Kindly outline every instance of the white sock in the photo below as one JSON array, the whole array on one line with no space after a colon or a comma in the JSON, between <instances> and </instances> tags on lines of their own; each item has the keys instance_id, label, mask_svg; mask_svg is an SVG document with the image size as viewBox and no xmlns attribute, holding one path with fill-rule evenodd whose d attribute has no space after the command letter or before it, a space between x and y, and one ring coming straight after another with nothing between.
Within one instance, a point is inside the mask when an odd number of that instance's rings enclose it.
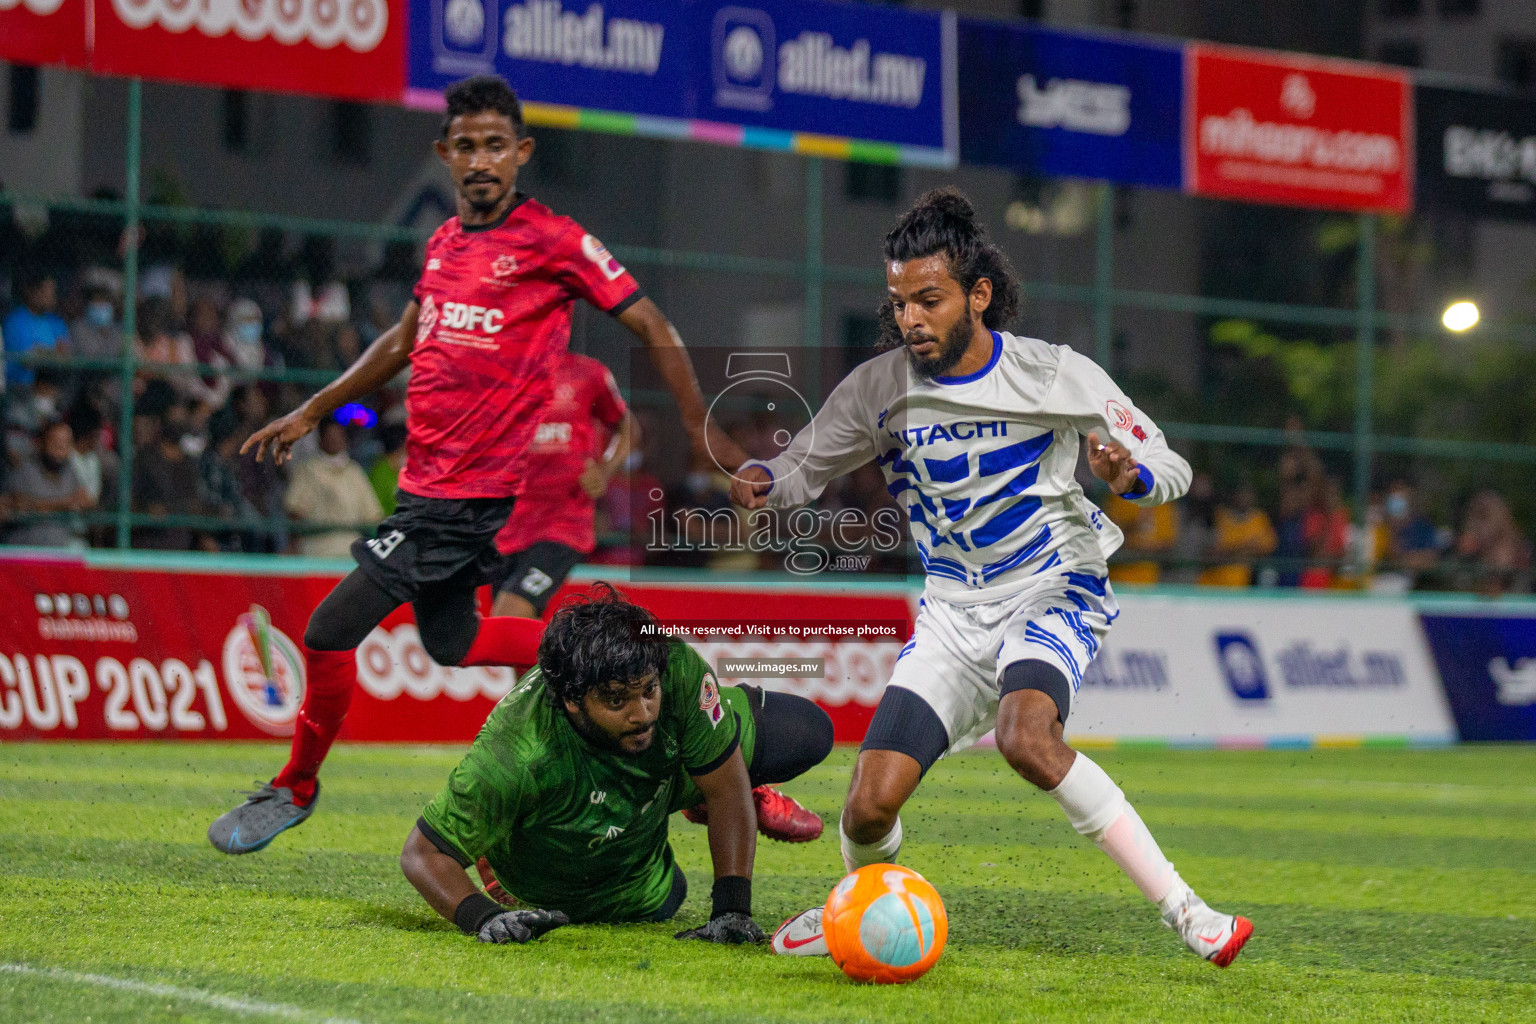
<instances>
[{"instance_id":1,"label":"white sock","mask_svg":"<svg viewBox=\"0 0 1536 1024\"><path fill-rule=\"evenodd\" d=\"M1056 789L1050 791L1076 830L1091 840L1121 868L1143 894L1167 915L1170 904L1175 908L1187 899L1188 889L1121 790L1095 762L1079 751L1068 772Z\"/></svg>"},{"instance_id":2,"label":"white sock","mask_svg":"<svg viewBox=\"0 0 1536 1024\"><path fill-rule=\"evenodd\" d=\"M898 817L890 832L881 839L869 844L857 844L847 835L840 818L839 829L841 850L846 869L850 873L863 866L880 863L894 863L899 853L903 835L901 823Z\"/></svg>"}]
</instances>

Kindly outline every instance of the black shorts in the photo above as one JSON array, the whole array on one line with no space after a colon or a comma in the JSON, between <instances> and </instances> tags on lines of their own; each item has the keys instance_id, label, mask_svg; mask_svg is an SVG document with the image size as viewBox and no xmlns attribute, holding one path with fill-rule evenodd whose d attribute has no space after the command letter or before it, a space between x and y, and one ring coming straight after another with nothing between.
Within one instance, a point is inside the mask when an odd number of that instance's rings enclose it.
<instances>
[{"instance_id":1,"label":"black shorts","mask_svg":"<svg viewBox=\"0 0 1536 1024\"><path fill-rule=\"evenodd\" d=\"M423 586L444 583L473 589L494 578L501 561L493 540L510 517L514 498L439 499L419 496L400 490L395 512L378 525L374 540L355 540L350 551L364 574L402 603L414 601Z\"/></svg>"},{"instance_id":2,"label":"black shorts","mask_svg":"<svg viewBox=\"0 0 1536 1024\"><path fill-rule=\"evenodd\" d=\"M504 558L491 581L496 592L512 593L528 601L538 615L542 616L549 602L571 571L585 556L583 552L558 542L539 541L520 551L513 552Z\"/></svg>"}]
</instances>

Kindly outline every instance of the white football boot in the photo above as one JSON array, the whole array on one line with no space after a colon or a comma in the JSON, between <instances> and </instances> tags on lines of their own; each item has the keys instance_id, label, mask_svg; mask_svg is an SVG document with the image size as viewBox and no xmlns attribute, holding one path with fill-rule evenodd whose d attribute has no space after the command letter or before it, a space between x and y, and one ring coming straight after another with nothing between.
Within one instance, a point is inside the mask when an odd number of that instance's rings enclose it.
<instances>
[{"instance_id":1,"label":"white football boot","mask_svg":"<svg viewBox=\"0 0 1536 1024\"><path fill-rule=\"evenodd\" d=\"M771 943L773 952L780 955L799 956L828 956L829 952L822 926L823 906L817 906L790 917L772 934Z\"/></svg>"},{"instance_id":2,"label":"white football boot","mask_svg":"<svg viewBox=\"0 0 1536 1024\"><path fill-rule=\"evenodd\" d=\"M1251 921L1243 917L1220 913L1209 906L1191 891L1184 903L1163 916L1164 923L1177 931L1188 947L1198 955L1219 967L1225 968L1235 959L1254 931Z\"/></svg>"}]
</instances>

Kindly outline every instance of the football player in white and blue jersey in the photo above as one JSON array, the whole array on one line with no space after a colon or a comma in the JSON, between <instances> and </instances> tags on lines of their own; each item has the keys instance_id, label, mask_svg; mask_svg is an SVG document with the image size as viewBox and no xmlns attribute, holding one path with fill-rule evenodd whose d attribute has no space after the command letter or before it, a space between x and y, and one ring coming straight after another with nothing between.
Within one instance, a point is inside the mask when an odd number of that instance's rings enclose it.
<instances>
[{"instance_id":1,"label":"football player in white and blue jersey","mask_svg":"<svg viewBox=\"0 0 1536 1024\"><path fill-rule=\"evenodd\" d=\"M1018 306L1018 286L1005 254L988 240L965 196L947 187L926 194L885 238L888 302L882 307L882 353L854 369L784 452L767 462L748 463L736 474L731 498L746 508L799 506L817 498L830 481L872 460L881 467L891 495L906 506L927 579L914 634L902 652L863 742L839 825L846 868L895 861L903 838L899 812L933 762L994 729L998 750L1020 775L1055 798L1074 827L1110 856L1196 953L1223 968L1234 959L1253 930L1250 921L1209 908L1178 875L1123 792L1098 765L1063 742L1063 731L1083 676L1119 611L1107 578L1106 559L1122 544L1122 533L1086 497L1074 477L1084 437L1091 471L1117 493L1145 507L1182 497L1191 479L1190 466L1100 367L1069 348L1005 332ZM774 938L779 951L823 952L818 908L790 920Z\"/></svg>"}]
</instances>

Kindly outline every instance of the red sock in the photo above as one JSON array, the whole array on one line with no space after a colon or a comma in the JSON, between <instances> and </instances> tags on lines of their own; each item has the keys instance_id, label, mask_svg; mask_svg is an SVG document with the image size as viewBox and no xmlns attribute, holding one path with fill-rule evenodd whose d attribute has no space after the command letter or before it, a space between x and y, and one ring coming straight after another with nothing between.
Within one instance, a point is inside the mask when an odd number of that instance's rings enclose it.
<instances>
[{"instance_id":1,"label":"red sock","mask_svg":"<svg viewBox=\"0 0 1536 1024\"><path fill-rule=\"evenodd\" d=\"M306 650L306 691L296 723L289 761L272 782L279 787L289 787L299 803L307 803L315 797L317 773L344 720L350 704L356 680L355 651L330 652Z\"/></svg>"},{"instance_id":2,"label":"red sock","mask_svg":"<svg viewBox=\"0 0 1536 1024\"><path fill-rule=\"evenodd\" d=\"M521 669L537 665L537 650L545 625L541 620L511 616L496 616L482 619L476 636L467 654L459 664L466 667L485 665L498 666L510 666Z\"/></svg>"}]
</instances>

